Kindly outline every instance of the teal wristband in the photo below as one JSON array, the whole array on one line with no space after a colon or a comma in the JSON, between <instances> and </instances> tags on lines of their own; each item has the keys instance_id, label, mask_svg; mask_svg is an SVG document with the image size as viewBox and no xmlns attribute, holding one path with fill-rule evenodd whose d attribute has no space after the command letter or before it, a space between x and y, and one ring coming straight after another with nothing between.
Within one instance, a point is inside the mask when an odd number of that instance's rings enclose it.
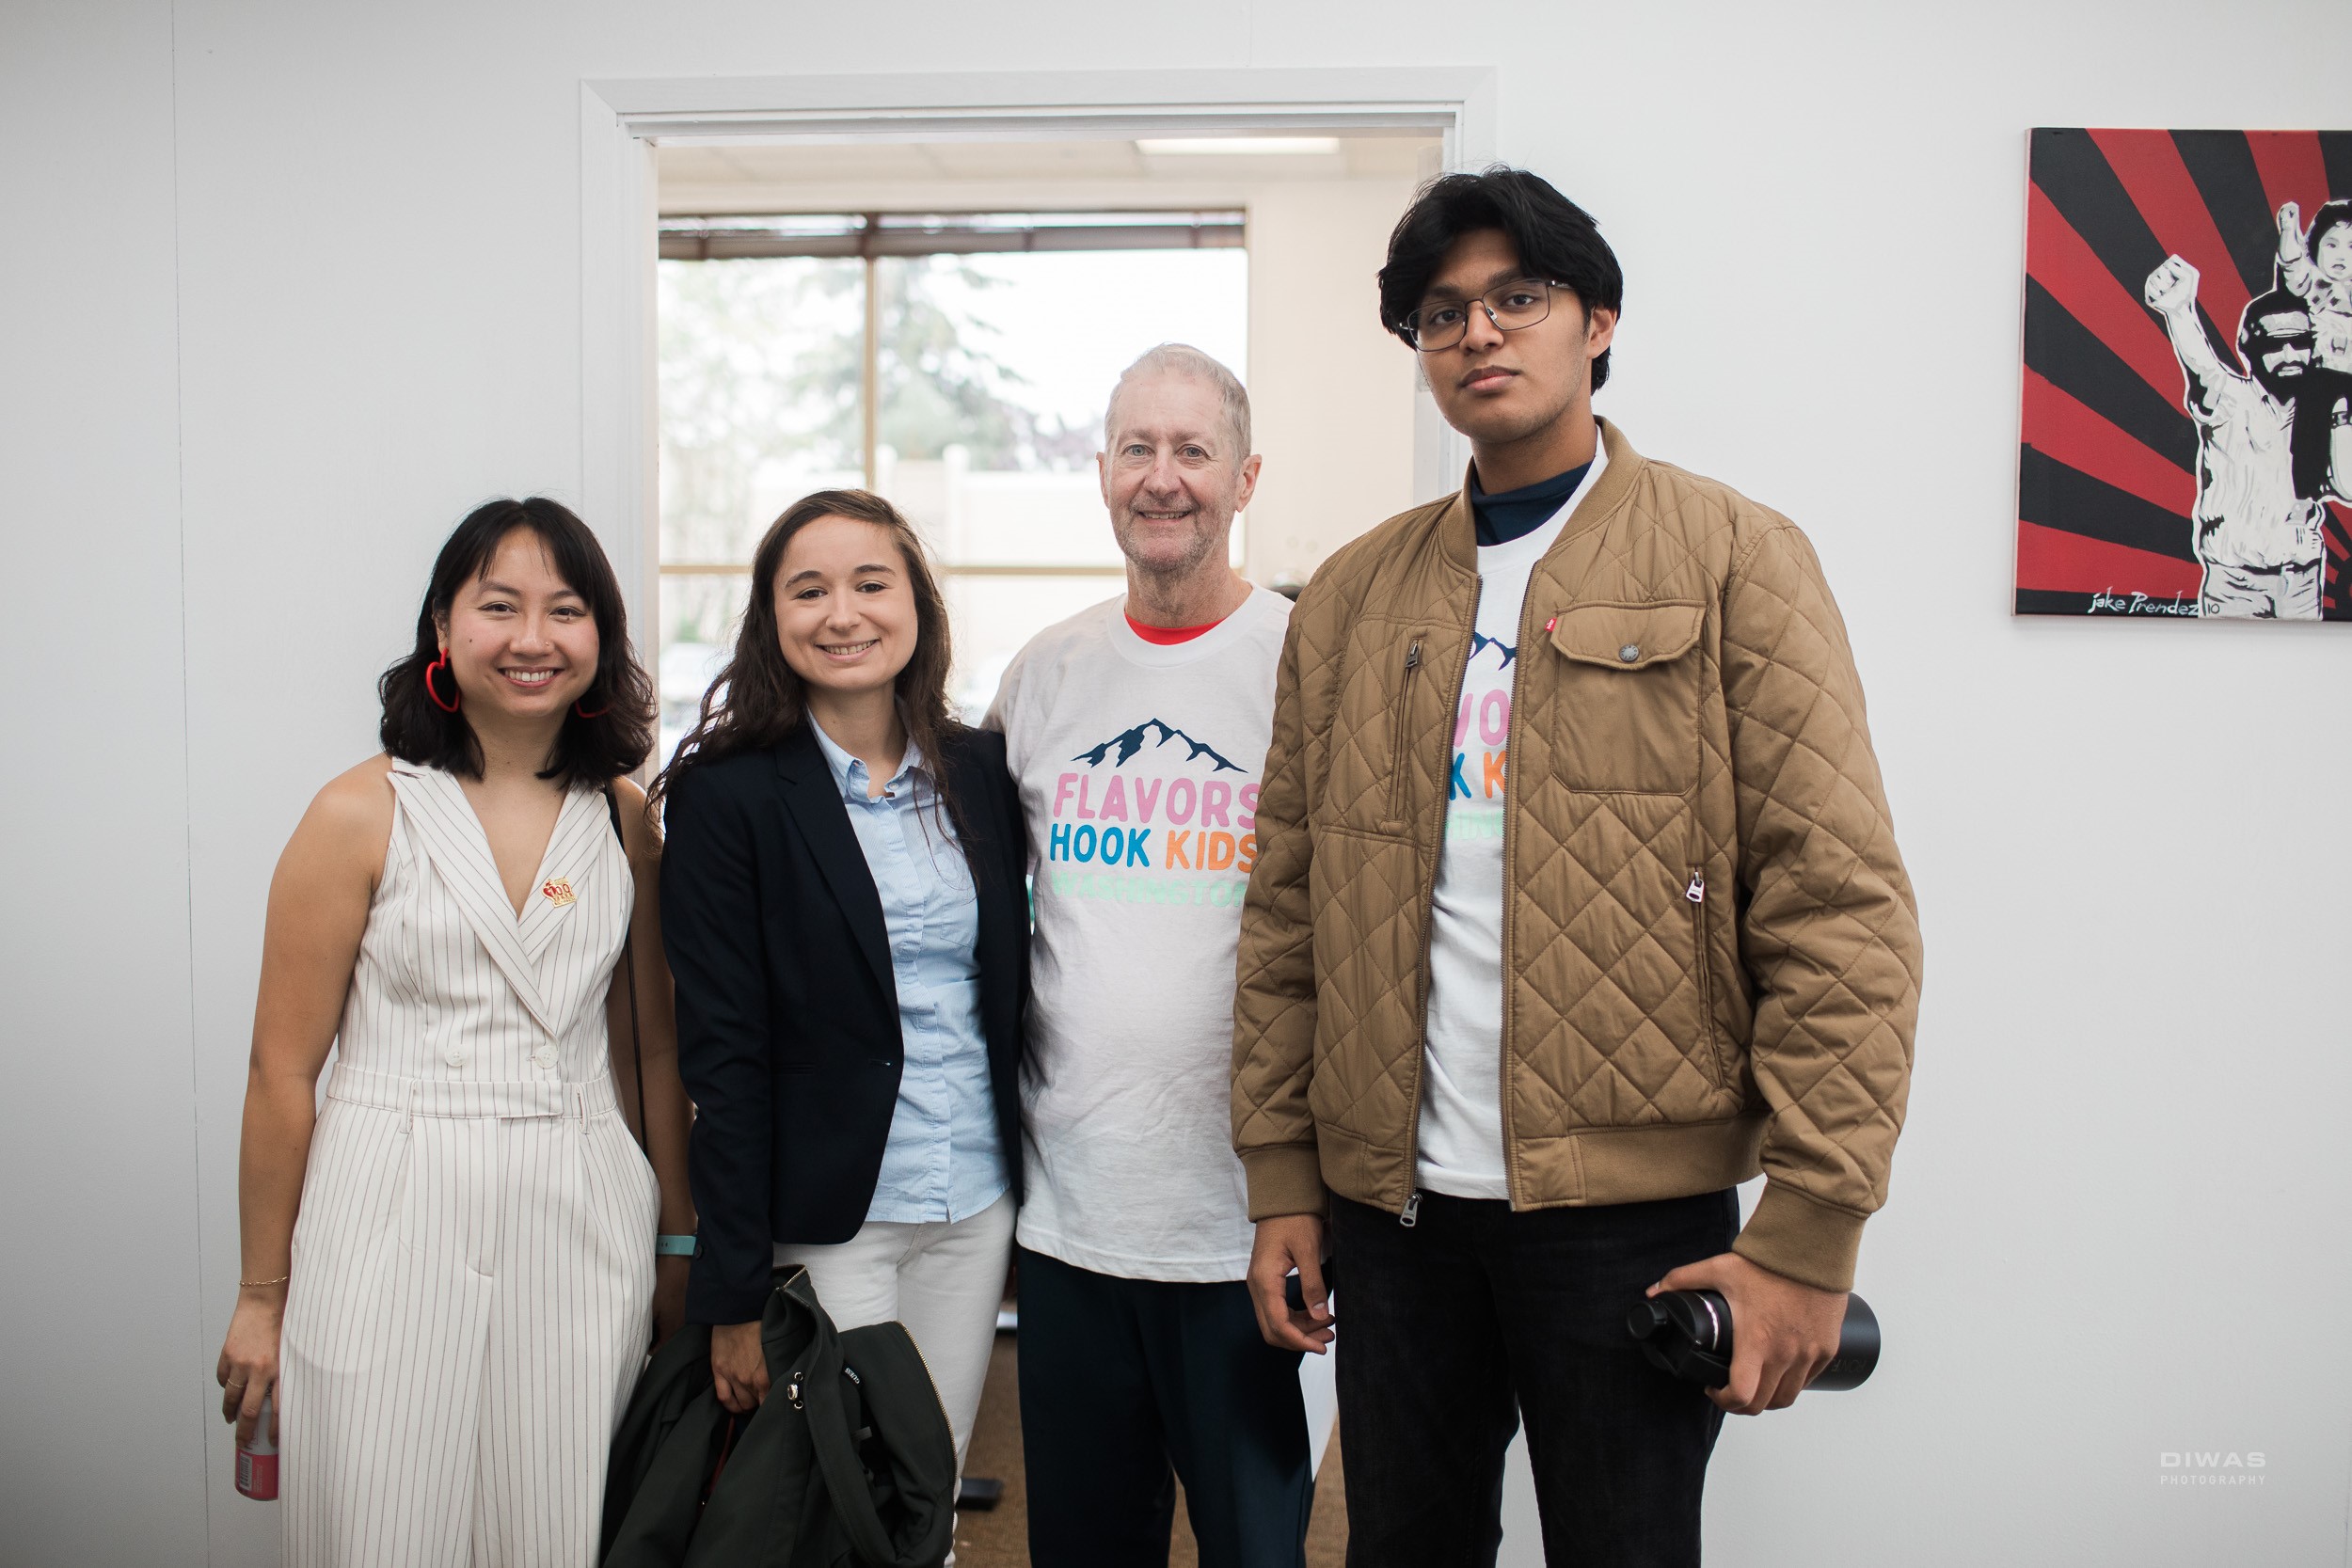
<instances>
[{"instance_id":1,"label":"teal wristband","mask_svg":"<svg viewBox=\"0 0 2352 1568\"><path fill-rule=\"evenodd\" d=\"M697 1251L697 1238L691 1234L657 1234L655 1250L657 1257L669 1256L694 1257Z\"/></svg>"}]
</instances>

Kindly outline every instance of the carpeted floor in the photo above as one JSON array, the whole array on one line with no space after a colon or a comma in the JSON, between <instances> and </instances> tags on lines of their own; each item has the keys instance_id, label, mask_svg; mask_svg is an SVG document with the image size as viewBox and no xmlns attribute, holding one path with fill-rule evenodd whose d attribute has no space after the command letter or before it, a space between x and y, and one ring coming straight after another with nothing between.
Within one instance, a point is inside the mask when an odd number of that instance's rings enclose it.
<instances>
[{"instance_id":1,"label":"carpeted floor","mask_svg":"<svg viewBox=\"0 0 2352 1568\"><path fill-rule=\"evenodd\" d=\"M997 1479L1005 1482L1005 1498L993 1511L961 1513L957 1533L957 1568L1027 1568L1025 1496L1016 1390L1016 1336L1000 1333L995 1343L981 1408L976 1423L966 1466L969 1475ZM1343 1568L1346 1534L1338 1444L1335 1435L1321 1465L1307 1550L1308 1568ZM1180 1498L1169 1557L1170 1568L1198 1568L1198 1557Z\"/></svg>"}]
</instances>

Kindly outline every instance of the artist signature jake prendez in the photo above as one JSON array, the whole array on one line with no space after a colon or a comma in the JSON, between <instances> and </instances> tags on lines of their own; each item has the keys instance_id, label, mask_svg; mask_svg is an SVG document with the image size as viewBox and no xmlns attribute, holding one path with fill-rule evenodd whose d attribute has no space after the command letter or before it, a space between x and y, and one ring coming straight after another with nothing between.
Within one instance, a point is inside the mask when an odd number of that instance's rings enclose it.
<instances>
[{"instance_id":1,"label":"artist signature jake prendez","mask_svg":"<svg viewBox=\"0 0 2352 1568\"><path fill-rule=\"evenodd\" d=\"M2119 594L2110 590L2093 594L2087 610L2090 614L2153 615L2196 617L2200 614L2197 602L2185 599L2177 594L2169 599L2154 599L2144 594Z\"/></svg>"}]
</instances>

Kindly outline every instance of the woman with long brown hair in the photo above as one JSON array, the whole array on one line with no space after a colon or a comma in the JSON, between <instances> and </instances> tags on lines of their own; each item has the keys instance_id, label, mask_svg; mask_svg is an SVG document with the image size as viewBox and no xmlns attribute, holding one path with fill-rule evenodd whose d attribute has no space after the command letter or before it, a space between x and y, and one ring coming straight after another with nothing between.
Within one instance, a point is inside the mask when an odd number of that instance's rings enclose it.
<instances>
[{"instance_id":1,"label":"woman with long brown hair","mask_svg":"<svg viewBox=\"0 0 2352 1568\"><path fill-rule=\"evenodd\" d=\"M768 1393L758 1324L774 1267L802 1264L840 1327L894 1320L905 1323L933 1374L962 1457L977 1409L1010 1244L1019 1181L1017 1066L1027 972L1023 836L1000 736L958 723L946 697L951 655L945 604L916 533L885 499L862 491L820 491L794 504L771 527L755 555L750 600L734 652L654 794L667 801L663 932L676 981L681 1072L698 1108L691 1164L702 1236L688 1291L688 1319L712 1324L712 1365L722 1402L746 1412Z\"/></svg>"}]
</instances>

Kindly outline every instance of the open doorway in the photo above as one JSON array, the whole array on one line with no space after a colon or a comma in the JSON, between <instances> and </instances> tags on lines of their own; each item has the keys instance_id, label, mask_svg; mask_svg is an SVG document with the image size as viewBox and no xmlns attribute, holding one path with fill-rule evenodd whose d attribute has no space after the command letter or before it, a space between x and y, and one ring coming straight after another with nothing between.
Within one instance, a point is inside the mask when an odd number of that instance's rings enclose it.
<instances>
[{"instance_id":1,"label":"open doorway","mask_svg":"<svg viewBox=\"0 0 2352 1568\"><path fill-rule=\"evenodd\" d=\"M1265 475L1255 505L1235 530L1235 565L1270 586L1301 581L1333 546L1414 501L1414 367L1376 325L1370 289L1391 224L1416 184L1439 167L1441 140L1424 130L1305 136L1203 135L1127 138L890 141L851 144L703 139L658 148L660 668L666 759L731 642L756 539L789 501L818 487L859 484L889 497L917 524L942 567L957 636L956 699L977 721L1011 655L1038 630L1122 590L1122 570L1095 484L1102 404L1120 369L1155 342L1186 341L1226 362L1248 384Z\"/></svg>"},{"instance_id":2,"label":"open doorway","mask_svg":"<svg viewBox=\"0 0 2352 1568\"><path fill-rule=\"evenodd\" d=\"M1039 629L1122 592L1123 574L1091 470L1103 404L1120 369L1156 341L1187 340L1231 365L1248 385L1263 480L1236 531L1236 565L1269 587L1303 582L1332 550L1460 474L1406 351L1378 326L1374 277L1412 189L1449 163L1484 155L1489 92L1477 74L1337 72L1069 79L598 85L583 106L591 213L634 222L636 251L591 245L585 304L591 490L637 525L637 582L658 592L667 755L740 617L753 545L789 501L826 483L868 483L899 503L925 532L943 567L959 652L952 686L968 717L984 710L1005 659ZM957 1543L972 1568L1020 1561L1025 1480L1013 1385L1017 1321L1000 1320L966 1474L1003 1482L1003 1508L965 1516ZM1336 1406L1327 1357L1301 1370L1312 1453L1322 1465ZM1327 1470L1309 1541L1315 1568L1344 1553L1343 1492ZM1181 1505L1171 1561L1190 1560ZM1202 103L1142 96L1197 91Z\"/></svg>"}]
</instances>

